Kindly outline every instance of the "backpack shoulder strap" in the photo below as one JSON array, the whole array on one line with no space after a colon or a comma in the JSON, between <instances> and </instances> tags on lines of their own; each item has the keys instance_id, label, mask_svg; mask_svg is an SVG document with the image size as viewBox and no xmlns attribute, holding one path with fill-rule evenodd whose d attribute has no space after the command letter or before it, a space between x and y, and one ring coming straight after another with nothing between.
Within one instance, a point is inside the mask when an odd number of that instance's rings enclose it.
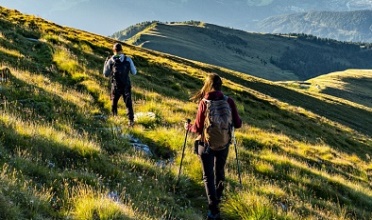
<instances>
[{"instance_id":1,"label":"backpack shoulder strap","mask_svg":"<svg viewBox=\"0 0 372 220\"><path fill-rule=\"evenodd\" d=\"M212 101L205 98L202 98L202 100L205 104L206 105L206 109L205 114L204 112L205 117L207 117L208 104L209 106L211 102ZM204 120L203 129L203 130L201 134L201 139L204 144L206 144L205 141L205 135L204 133L206 129L205 125L205 121ZM207 120L206 118L204 119Z\"/></svg>"},{"instance_id":2,"label":"backpack shoulder strap","mask_svg":"<svg viewBox=\"0 0 372 220\"><path fill-rule=\"evenodd\" d=\"M212 100L209 100L205 98L204 98L201 100L205 103L206 107L206 110L208 110L212 102ZM205 116L207 113L208 112L205 112Z\"/></svg>"}]
</instances>

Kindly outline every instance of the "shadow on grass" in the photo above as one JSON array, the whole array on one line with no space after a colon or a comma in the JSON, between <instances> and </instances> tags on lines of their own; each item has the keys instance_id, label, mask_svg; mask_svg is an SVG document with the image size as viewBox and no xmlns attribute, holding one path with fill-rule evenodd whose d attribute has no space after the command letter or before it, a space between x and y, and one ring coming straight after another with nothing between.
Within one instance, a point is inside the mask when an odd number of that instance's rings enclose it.
<instances>
[{"instance_id":1,"label":"shadow on grass","mask_svg":"<svg viewBox=\"0 0 372 220\"><path fill-rule=\"evenodd\" d=\"M342 207L347 209L350 214L356 215L356 219L368 219L372 217L368 212L372 207L372 197L368 194L363 192L363 189L358 190L339 179L331 177L337 175L341 176L351 184L358 183L368 188L368 182L361 180L354 176L355 169L350 170L349 167L342 167L338 166L334 167L332 163L323 164L318 163L311 159L293 153L289 153L280 148L280 146L271 146L270 148L276 156L285 155L289 158L307 165L306 167L300 166L290 161L278 161L270 159L265 159L258 155L262 149L268 149L268 147L258 142L251 141L253 147L245 146L245 150L241 152L242 170L248 173L253 173L259 179L268 180L286 191L286 195L298 195L301 199L306 200L314 207L323 207L329 210L335 210L335 207ZM250 162L259 161L272 165L273 169L258 169ZM274 201L280 201L284 199L270 194ZM287 206L294 206L294 201L287 201ZM331 201L331 204L325 201ZM301 206L296 208L302 209Z\"/></svg>"},{"instance_id":2,"label":"shadow on grass","mask_svg":"<svg viewBox=\"0 0 372 220\"><path fill-rule=\"evenodd\" d=\"M245 123L264 129L264 130L274 132L288 136L293 140L309 143L315 145L322 143L326 144L336 150L344 152L350 155L355 154L367 161L367 154L371 156L372 150L367 142L354 138L353 134L346 131L342 131L334 127L330 124L321 121L318 119L309 118L305 115L295 113L281 109L278 107L265 100L259 99L249 92L242 91L237 93L232 97L239 95L237 100L247 106L246 110L241 114L244 116L249 116L249 119ZM251 143L243 143L244 146L251 146Z\"/></svg>"},{"instance_id":3,"label":"shadow on grass","mask_svg":"<svg viewBox=\"0 0 372 220\"><path fill-rule=\"evenodd\" d=\"M371 91L372 85L372 79L370 78L357 78L349 77L351 78L346 77L348 78L343 78L342 81L345 82L344 89L339 89L327 87L320 92L327 94L347 100L372 108L372 97L371 93L369 94L367 93ZM364 89L364 93L362 94L357 94L351 91L355 91L354 90L360 91L360 87Z\"/></svg>"},{"instance_id":4,"label":"shadow on grass","mask_svg":"<svg viewBox=\"0 0 372 220\"><path fill-rule=\"evenodd\" d=\"M14 220L23 219L45 218L46 219L54 219L58 218L58 214L52 211L49 207L49 202L46 198L42 198L41 196L34 193L31 186L26 187L17 182L12 180L15 176L13 176L9 179L3 175L1 183L0 188L8 190L3 190L0 196L0 219ZM22 206L28 206L27 209Z\"/></svg>"},{"instance_id":5,"label":"shadow on grass","mask_svg":"<svg viewBox=\"0 0 372 220\"><path fill-rule=\"evenodd\" d=\"M332 103L324 101L318 99L277 85L273 85L261 82L257 80L249 81L233 75L221 71L216 69L215 71L222 76L236 83L240 84L264 94L294 106L298 106L321 116L323 116L333 121L337 122L369 136L372 136L372 130L370 126L371 123L366 123L366 120L371 120L371 113L365 110L357 108L341 103Z\"/></svg>"},{"instance_id":6,"label":"shadow on grass","mask_svg":"<svg viewBox=\"0 0 372 220\"><path fill-rule=\"evenodd\" d=\"M178 186L177 183L177 175L171 172L170 168L160 168L155 165L151 166L141 163L135 163L125 160L118 162L119 169L123 171L132 173L132 176L127 181L123 181L121 185L126 188L126 192L137 192L134 194L131 193L131 200L138 211L154 218L159 218L159 214L168 213L170 208L175 210L165 219L184 219L188 216L181 216L184 214L182 210L186 210L193 209L193 212L198 209L201 213L206 210L207 197L200 199L200 195L204 195L204 187L195 181L191 179L181 176Z\"/></svg>"},{"instance_id":7,"label":"shadow on grass","mask_svg":"<svg viewBox=\"0 0 372 220\"><path fill-rule=\"evenodd\" d=\"M98 153L83 155L78 151L70 148L67 143L56 142L47 138L34 136L32 137L20 134L10 126L6 127L3 123L3 130L1 133L1 139L4 146L8 146L9 155L16 155L16 149L12 146L18 146L21 151L26 150L32 154L31 158L38 158L38 162L29 162L21 159L15 164L17 169L26 175L42 184L51 185L55 188L58 202L54 205L61 208L63 207L65 186L60 182L67 181L70 187L76 185L80 182L97 186L99 185L97 177L103 178L103 182L114 188L119 184L123 184L123 176L127 175L128 170L119 170L112 164L105 154L102 155ZM33 101L21 102L12 107L12 111L16 111L18 116L22 116L23 121L36 122L42 120L60 132L65 131L52 123L56 120L65 121L70 121L71 126L82 133L87 132L89 137L94 137L105 138L104 134L95 128L98 124L93 122L91 118L79 112L79 108L74 104L64 100L60 97L35 86L12 77L12 83L19 85L13 92L14 101L20 98ZM197 183L191 183L188 181L181 182L181 186L176 193L167 199L177 198L184 204L190 204L189 200L200 196L202 189ZM137 203L133 205L142 208L150 216L157 216L160 214L154 214L151 209L140 205L142 199L138 199ZM156 169L145 166L142 171L137 166L131 173L135 172L143 172L148 174L152 172L156 172ZM167 181L173 184L167 185L167 191L172 191L175 178L173 175L165 174L169 175ZM64 171L59 174L50 175L48 166L52 166L59 170ZM64 110L64 114L60 113L55 106L61 106ZM158 202L154 198L150 198L154 200L151 207L156 207ZM35 106L34 104L39 102L44 103L40 106ZM126 167L132 167L133 163L128 163ZM200 208L200 206L193 204L193 208ZM174 205L177 209L181 209L178 205ZM163 211L168 210L165 205ZM36 90L38 90L37 94L32 93ZM85 130L80 130L82 125ZM187 188L193 188L190 192ZM109 132L105 135L110 136ZM126 186L130 190L130 186ZM151 190L151 187L146 189Z\"/></svg>"},{"instance_id":8,"label":"shadow on grass","mask_svg":"<svg viewBox=\"0 0 372 220\"><path fill-rule=\"evenodd\" d=\"M169 67L163 65L152 63L149 61L138 57L137 60L139 60L138 65L138 69L139 73L135 76L131 76L133 84L149 91L153 91L157 93L166 99L167 97L177 99L183 100L187 100L190 98L187 93L185 89L195 89L200 87L203 83L202 79L198 79L194 77L190 76L186 73L176 71Z\"/></svg>"},{"instance_id":9,"label":"shadow on grass","mask_svg":"<svg viewBox=\"0 0 372 220\"><path fill-rule=\"evenodd\" d=\"M272 151L276 155L285 155L296 160L306 164L310 168L324 171L332 175L336 174L341 176L346 179L351 180L365 184L368 182L368 178L372 178L372 176L369 176L359 169L355 167L350 164L335 164L329 161L322 159L321 156L322 156L320 152L310 152L305 156L292 152L285 150L280 146L276 144L266 145L257 141L258 140L243 138L242 141L242 145L244 149L249 151L258 152L264 150L264 149ZM337 158L337 155L334 153L332 153L334 158ZM362 176L367 175L367 180ZM372 148L369 152L372 153Z\"/></svg>"}]
</instances>

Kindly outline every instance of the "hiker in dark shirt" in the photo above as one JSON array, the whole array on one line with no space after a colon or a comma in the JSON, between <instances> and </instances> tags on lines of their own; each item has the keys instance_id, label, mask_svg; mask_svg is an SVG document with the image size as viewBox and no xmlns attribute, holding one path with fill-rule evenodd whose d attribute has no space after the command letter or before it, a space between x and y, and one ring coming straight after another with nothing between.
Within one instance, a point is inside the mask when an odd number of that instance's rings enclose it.
<instances>
[{"instance_id":1,"label":"hiker in dark shirt","mask_svg":"<svg viewBox=\"0 0 372 220\"><path fill-rule=\"evenodd\" d=\"M229 97L224 96L221 90L222 84L222 80L219 75L213 73L208 75L201 90L196 93L191 99L191 100L199 102L198 110L196 116L196 118L193 124L185 124L185 128L192 132L199 134L196 148L196 152L201 160L203 171L203 179L208 200L208 215L207 219L220 219L220 215L219 206L224 188L225 172L225 166L229 150L229 143L225 148L216 150L210 149L206 149L208 146L203 137L205 134L205 126L207 106L207 102L210 100L226 100L231 111L232 121L233 128L240 128L242 125L242 120L238 114L236 106L233 100ZM205 143L202 146L199 142ZM230 134L230 140L231 138L231 132Z\"/></svg>"},{"instance_id":2,"label":"hiker in dark shirt","mask_svg":"<svg viewBox=\"0 0 372 220\"><path fill-rule=\"evenodd\" d=\"M129 121L129 126L133 126L134 122L134 114L131 96L131 84L129 76L129 72L134 75L138 72L131 58L127 56L125 56L122 49L122 45L119 43L115 43L113 49L114 55L106 60L104 66L103 72L104 76L109 77L111 76L111 98L112 102L111 109L113 115L117 115L117 105L119 100L122 95L127 109L127 114ZM113 76L120 74L116 73L117 69L122 69L123 75L123 80L118 79ZM118 67L115 66L118 65Z\"/></svg>"}]
</instances>

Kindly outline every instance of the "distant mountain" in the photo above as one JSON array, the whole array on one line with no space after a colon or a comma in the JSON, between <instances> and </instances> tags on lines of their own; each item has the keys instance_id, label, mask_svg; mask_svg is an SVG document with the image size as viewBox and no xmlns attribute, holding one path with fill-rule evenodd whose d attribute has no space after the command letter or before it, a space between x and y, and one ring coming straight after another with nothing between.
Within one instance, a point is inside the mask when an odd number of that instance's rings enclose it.
<instances>
[{"instance_id":1,"label":"distant mountain","mask_svg":"<svg viewBox=\"0 0 372 220\"><path fill-rule=\"evenodd\" d=\"M271 17L258 22L256 27L258 31L270 33L302 33L309 34L324 38L329 38L343 41L364 42L368 42L372 43L372 10L365 10L361 11L337 12L310 12L276 16Z\"/></svg>"},{"instance_id":2,"label":"distant mountain","mask_svg":"<svg viewBox=\"0 0 372 220\"><path fill-rule=\"evenodd\" d=\"M191 21L180 23L164 23L154 22L145 27L140 25L138 28L133 27L129 30L139 30L137 34L131 33L132 37L125 42L142 47L198 61L231 69L274 81L281 80L306 80L326 73L343 70L351 68L372 68L372 45L340 42L333 40L325 39L321 39L311 35L300 34L280 35L251 33L239 30L217 26L200 22ZM116 35L112 37L123 40L123 36ZM125 33L131 31L122 31Z\"/></svg>"}]
</instances>

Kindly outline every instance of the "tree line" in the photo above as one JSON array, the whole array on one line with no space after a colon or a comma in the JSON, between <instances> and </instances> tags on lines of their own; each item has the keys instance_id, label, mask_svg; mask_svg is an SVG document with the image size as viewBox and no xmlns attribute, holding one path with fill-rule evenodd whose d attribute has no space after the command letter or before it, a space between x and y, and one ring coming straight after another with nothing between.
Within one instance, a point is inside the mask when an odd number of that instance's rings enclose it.
<instances>
[{"instance_id":1,"label":"tree line","mask_svg":"<svg viewBox=\"0 0 372 220\"><path fill-rule=\"evenodd\" d=\"M296 36L294 45L296 46L292 48L287 47L286 51L279 58L275 59L271 56L270 62L282 69L289 70L295 73L301 80L305 80L311 78L331 72L343 70L351 68L372 68L372 48L371 44L350 43L337 41L336 40L320 38L311 35L301 34L291 34L290 36Z\"/></svg>"}]
</instances>

